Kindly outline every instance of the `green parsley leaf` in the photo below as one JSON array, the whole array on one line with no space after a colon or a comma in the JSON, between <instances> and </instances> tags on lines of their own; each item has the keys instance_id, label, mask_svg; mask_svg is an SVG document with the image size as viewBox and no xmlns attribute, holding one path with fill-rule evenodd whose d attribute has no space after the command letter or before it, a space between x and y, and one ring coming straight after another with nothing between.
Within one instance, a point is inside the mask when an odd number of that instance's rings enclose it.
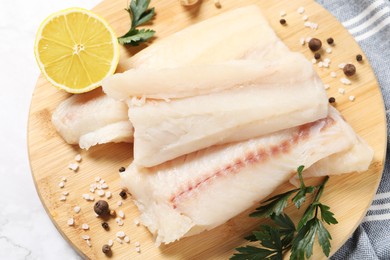
<instances>
[{"instance_id":1,"label":"green parsley leaf","mask_svg":"<svg viewBox=\"0 0 390 260\"><path fill-rule=\"evenodd\" d=\"M318 228L317 226L318 234L318 241L322 249L322 250L327 257L329 256L331 246L330 241L332 238L330 234L324 226L320 221L317 222Z\"/></svg>"},{"instance_id":2,"label":"green parsley leaf","mask_svg":"<svg viewBox=\"0 0 390 260\"><path fill-rule=\"evenodd\" d=\"M251 217L257 217L261 218L268 217L273 214L278 215L280 215L283 211L286 206L287 206L288 200L292 194L298 191L300 189L295 189L275 196L269 199L264 202L265 203L269 202L269 203L255 209L257 210L249 215Z\"/></svg>"},{"instance_id":3,"label":"green parsley leaf","mask_svg":"<svg viewBox=\"0 0 390 260\"><path fill-rule=\"evenodd\" d=\"M302 204L306 201L306 194L310 194L314 192L315 191L315 187L312 186L306 187L303 180L302 173L304 166L300 166L297 170L297 173L299 177L300 183L300 189L296 195L294 196L292 200L298 209L300 208Z\"/></svg>"},{"instance_id":4,"label":"green parsley leaf","mask_svg":"<svg viewBox=\"0 0 390 260\"><path fill-rule=\"evenodd\" d=\"M334 217L334 212L333 214L330 210L330 207L327 206L322 204L319 204L319 207L321 211L321 217L322 221L324 221L328 224L337 224L338 222Z\"/></svg>"},{"instance_id":5,"label":"green parsley leaf","mask_svg":"<svg viewBox=\"0 0 390 260\"><path fill-rule=\"evenodd\" d=\"M131 22L131 27L134 28L147 22L154 16L155 12L154 13L154 8L148 9L149 3L150 5L150 0L133 0L130 2L130 6L128 9L124 9L129 12L132 23Z\"/></svg>"},{"instance_id":6,"label":"green parsley leaf","mask_svg":"<svg viewBox=\"0 0 390 260\"><path fill-rule=\"evenodd\" d=\"M252 217L269 217L274 222L274 226L268 225L261 225L259 231L253 231L251 235L247 236L246 239L251 242L259 241L260 247L249 246L237 248L238 253L234 254L231 259L249 259L253 260L258 259L282 259L284 252L291 247L291 254L290 259L299 260L309 258L313 253L313 247L316 236L317 237L323 252L327 256L329 256L331 246L330 241L332 239L330 234L323 223L334 224L338 223L329 207L319 202L329 177L327 175L323 182L317 186L306 186L303 181L302 172L304 168L301 165L297 170L300 182L300 188L289 191L275 196L264 202L266 204L257 208L254 212L249 215ZM287 206L288 200L294 193L296 193L292 200L296 207L299 209L305 201L307 194L315 194L311 204L306 209L296 228L292 220L285 214L283 214L283 210ZM317 217L320 213L321 218Z\"/></svg>"},{"instance_id":7,"label":"green parsley leaf","mask_svg":"<svg viewBox=\"0 0 390 260\"><path fill-rule=\"evenodd\" d=\"M272 216L271 214L271 218L278 227L280 233L282 237L283 235L282 242L284 248L288 247L291 243L293 239L295 231L296 231L295 226L293 222L290 217L286 214L282 214L278 215L273 214Z\"/></svg>"},{"instance_id":8,"label":"green parsley leaf","mask_svg":"<svg viewBox=\"0 0 390 260\"><path fill-rule=\"evenodd\" d=\"M291 254L290 259L305 259L305 255L308 258L312 255L314 242L318 227L318 222L320 221L316 218L313 218L307 222L302 228L298 230L298 233L294 239L292 243Z\"/></svg>"},{"instance_id":9,"label":"green parsley leaf","mask_svg":"<svg viewBox=\"0 0 390 260\"><path fill-rule=\"evenodd\" d=\"M137 27L151 20L155 14L155 9L153 8L148 9L149 3L150 5L150 0L131 0L129 7L130 8L124 9L129 13L131 21L131 28L127 33L120 37L118 37L118 42L121 44L129 44L135 46L139 45L140 43L144 42L153 37L156 31L149 29L142 29L138 30Z\"/></svg>"},{"instance_id":10,"label":"green parsley leaf","mask_svg":"<svg viewBox=\"0 0 390 260\"><path fill-rule=\"evenodd\" d=\"M293 239L295 231L295 226L291 219L285 214L278 215L272 214L271 218L276 226L264 225L260 226L260 231L253 231L251 236L248 236L246 239L253 242L258 241L260 242L259 250L255 250L253 246L250 246L237 248L238 253L237 253L230 259L276 259L281 260L283 257L283 253L287 248L291 247L291 243Z\"/></svg>"},{"instance_id":11,"label":"green parsley leaf","mask_svg":"<svg viewBox=\"0 0 390 260\"><path fill-rule=\"evenodd\" d=\"M130 44L134 46L138 46L141 43L146 41L152 37L155 33L155 31L147 29L140 29L142 30L135 29L131 29L129 32L122 36L123 37L118 38L118 42L122 44Z\"/></svg>"}]
</instances>

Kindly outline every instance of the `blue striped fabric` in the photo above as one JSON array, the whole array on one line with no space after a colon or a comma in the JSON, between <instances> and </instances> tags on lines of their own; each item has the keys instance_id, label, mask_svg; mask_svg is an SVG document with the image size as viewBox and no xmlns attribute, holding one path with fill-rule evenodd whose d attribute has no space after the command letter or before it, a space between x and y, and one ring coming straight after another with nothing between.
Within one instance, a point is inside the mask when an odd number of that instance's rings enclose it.
<instances>
[{"instance_id":1,"label":"blue striped fabric","mask_svg":"<svg viewBox=\"0 0 390 260\"><path fill-rule=\"evenodd\" d=\"M323 6L337 18L348 30L352 34L363 50L370 62L380 85L385 102L387 123L390 127L390 40L390 0L317 0L317 2ZM388 152L386 159L386 163L382 179L376 196L366 216L361 224L353 234L351 238L338 251L331 259L390 259L390 156ZM389 137L389 126L387 133Z\"/></svg>"}]
</instances>

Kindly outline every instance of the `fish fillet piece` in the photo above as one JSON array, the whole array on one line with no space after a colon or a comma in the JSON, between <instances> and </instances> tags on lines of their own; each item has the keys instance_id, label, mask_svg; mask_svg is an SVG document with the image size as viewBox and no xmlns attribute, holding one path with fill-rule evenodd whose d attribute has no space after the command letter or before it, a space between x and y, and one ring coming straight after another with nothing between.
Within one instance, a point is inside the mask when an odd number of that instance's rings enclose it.
<instances>
[{"instance_id":1,"label":"fish fillet piece","mask_svg":"<svg viewBox=\"0 0 390 260\"><path fill-rule=\"evenodd\" d=\"M87 149L94 145L103 143L114 142L131 142L133 137L133 128L128 117L128 108L126 104L115 100L109 97L100 91L95 91L83 94L74 95L65 100L57 107L52 116L52 122L59 133L68 144L79 144L82 149Z\"/></svg>"},{"instance_id":2,"label":"fish fillet piece","mask_svg":"<svg viewBox=\"0 0 390 260\"><path fill-rule=\"evenodd\" d=\"M328 110L328 100L322 83L313 69L311 64L300 54L294 54L297 64L290 66L297 75L293 78L289 77L287 82L283 82L291 73L291 69L278 71L273 77L274 83L255 83L241 88L234 88L215 93L179 99L174 99L169 102L164 101L146 100L144 104L135 103L133 98L129 102L129 117L134 127L134 162L140 166L151 167L188 153L208 147L212 145L244 140L258 136L310 122L326 117ZM282 83L277 83L281 78Z\"/></svg>"},{"instance_id":3,"label":"fish fillet piece","mask_svg":"<svg viewBox=\"0 0 390 260\"><path fill-rule=\"evenodd\" d=\"M303 172L303 177L306 178L316 177L320 177L328 175L338 175L347 173L358 172L363 172L368 170L374 155L374 151L361 137L357 136L352 147L350 149L337 153L331 155L317 162ZM299 181L296 175L290 181L290 183L296 186L299 186Z\"/></svg>"},{"instance_id":4,"label":"fish fillet piece","mask_svg":"<svg viewBox=\"0 0 390 260\"><path fill-rule=\"evenodd\" d=\"M280 41L272 29L268 26L263 26L268 24L258 7L254 5L251 5L226 12L193 25L160 40L133 56L126 62L120 65L125 69L136 68L166 68L175 67L188 64L207 64L211 61L216 63L236 59L244 59L247 55L255 50L261 50L264 56L266 52L273 45L271 44Z\"/></svg>"},{"instance_id":5,"label":"fish fillet piece","mask_svg":"<svg viewBox=\"0 0 390 260\"><path fill-rule=\"evenodd\" d=\"M270 60L255 60L253 59L229 61L221 63L206 64L200 65L186 65L174 68L143 68L131 69L123 73L118 73L111 76L104 80L102 84L103 90L109 96L118 100L123 100L133 97L142 97L156 99L164 99L188 97L206 94L216 92L227 89L243 87L250 85L258 85L266 83L284 83L299 82L310 79L310 73L313 73L312 66L301 54L292 52L285 48L280 48L280 53L284 57ZM297 76L297 73L305 73L308 75L301 75Z\"/></svg>"},{"instance_id":6,"label":"fish fillet piece","mask_svg":"<svg viewBox=\"0 0 390 260\"><path fill-rule=\"evenodd\" d=\"M218 226L265 198L278 186L291 178L299 165L309 167L318 161L335 153L350 149L354 143L357 137L350 126L345 122L335 109L331 109L328 117L300 126L284 130L268 135L237 143L215 146L183 156L155 167L147 168L138 167L134 162L121 175L122 182L132 195L141 213L141 222L155 235L157 244L174 242L184 236L192 235Z\"/></svg>"}]
</instances>

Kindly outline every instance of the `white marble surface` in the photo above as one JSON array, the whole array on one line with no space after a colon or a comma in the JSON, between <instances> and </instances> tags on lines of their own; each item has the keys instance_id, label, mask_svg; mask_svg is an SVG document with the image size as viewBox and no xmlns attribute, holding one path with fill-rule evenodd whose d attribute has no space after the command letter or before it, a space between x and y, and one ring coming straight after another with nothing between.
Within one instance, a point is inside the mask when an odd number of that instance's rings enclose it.
<instances>
[{"instance_id":1,"label":"white marble surface","mask_svg":"<svg viewBox=\"0 0 390 260\"><path fill-rule=\"evenodd\" d=\"M2 81L0 99L0 177L0 259L68 259L81 259L77 254L58 232L47 215L38 197L33 183L28 159L26 134L27 128L28 113L31 97L39 72L33 53L35 34L41 22L52 12L74 6L82 7L90 9L102 0L35 0L31 1L13 0L0 0L0 73Z\"/></svg>"}]
</instances>

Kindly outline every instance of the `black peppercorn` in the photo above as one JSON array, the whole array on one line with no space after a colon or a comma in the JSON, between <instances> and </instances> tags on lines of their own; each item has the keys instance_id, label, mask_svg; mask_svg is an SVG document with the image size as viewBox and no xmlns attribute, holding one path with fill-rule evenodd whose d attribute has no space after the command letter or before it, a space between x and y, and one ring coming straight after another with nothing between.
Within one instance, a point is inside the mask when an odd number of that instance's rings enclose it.
<instances>
[{"instance_id":1,"label":"black peppercorn","mask_svg":"<svg viewBox=\"0 0 390 260\"><path fill-rule=\"evenodd\" d=\"M343 69L344 74L347 76L353 76L356 72L356 67L352 64L346 64Z\"/></svg>"},{"instance_id":2,"label":"black peppercorn","mask_svg":"<svg viewBox=\"0 0 390 260\"><path fill-rule=\"evenodd\" d=\"M126 191L124 190L123 190L118 194L124 199L126 199L127 195Z\"/></svg>"},{"instance_id":3,"label":"black peppercorn","mask_svg":"<svg viewBox=\"0 0 390 260\"><path fill-rule=\"evenodd\" d=\"M315 53L314 57L317 61L318 60L321 58L321 54L319 53Z\"/></svg>"},{"instance_id":4,"label":"black peppercorn","mask_svg":"<svg viewBox=\"0 0 390 260\"><path fill-rule=\"evenodd\" d=\"M334 43L334 39L330 37L330 38L327 39L327 43L331 45Z\"/></svg>"},{"instance_id":5,"label":"black peppercorn","mask_svg":"<svg viewBox=\"0 0 390 260\"><path fill-rule=\"evenodd\" d=\"M119 172L124 172L126 170L125 167L120 167L119 170Z\"/></svg>"},{"instance_id":6,"label":"black peppercorn","mask_svg":"<svg viewBox=\"0 0 390 260\"><path fill-rule=\"evenodd\" d=\"M105 230L109 230L109 224L106 222L104 222L101 224L102 226Z\"/></svg>"},{"instance_id":7,"label":"black peppercorn","mask_svg":"<svg viewBox=\"0 0 390 260\"><path fill-rule=\"evenodd\" d=\"M284 19L280 19L280 24L285 25L286 24L286 20Z\"/></svg>"},{"instance_id":8,"label":"black peppercorn","mask_svg":"<svg viewBox=\"0 0 390 260\"><path fill-rule=\"evenodd\" d=\"M329 99L329 103L335 103L336 101L334 97L330 97Z\"/></svg>"},{"instance_id":9,"label":"black peppercorn","mask_svg":"<svg viewBox=\"0 0 390 260\"><path fill-rule=\"evenodd\" d=\"M95 203L94 208L95 213L100 216L107 215L109 214L109 206L107 202L103 200L100 200Z\"/></svg>"},{"instance_id":10,"label":"black peppercorn","mask_svg":"<svg viewBox=\"0 0 390 260\"><path fill-rule=\"evenodd\" d=\"M311 51L317 51L321 48L322 44L321 40L320 40L316 38L312 38L309 42L308 44Z\"/></svg>"},{"instance_id":11,"label":"black peppercorn","mask_svg":"<svg viewBox=\"0 0 390 260\"><path fill-rule=\"evenodd\" d=\"M111 253L111 247L109 245L105 244L104 246L103 244L102 251L105 255L106 253L106 255Z\"/></svg>"},{"instance_id":12,"label":"black peppercorn","mask_svg":"<svg viewBox=\"0 0 390 260\"><path fill-rule=\"evenodd\" d=\"M356 55L356 60L359 62L363 60L363 58L361 54L357 54L359 55Z\"/></svg>"}]
</instances>

